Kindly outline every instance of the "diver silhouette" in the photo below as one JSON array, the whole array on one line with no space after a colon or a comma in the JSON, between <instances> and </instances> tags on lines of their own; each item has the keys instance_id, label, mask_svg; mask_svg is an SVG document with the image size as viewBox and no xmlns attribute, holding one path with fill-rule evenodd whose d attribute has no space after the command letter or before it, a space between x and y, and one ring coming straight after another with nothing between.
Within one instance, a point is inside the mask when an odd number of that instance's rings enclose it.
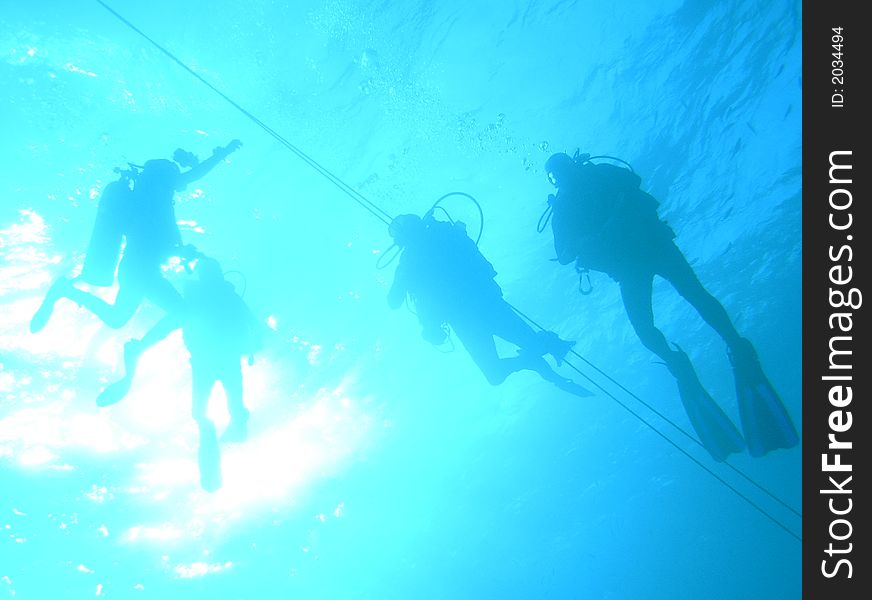
<instances>
[{"instance_id":1,"label":"diver silhouette","mask_svg":"<svg viewBox=\"0 0 872 600\"><path fill-rule=\"evenodd\" d=\"M560 339L554 332L534 332L503 298L502 290L494 280L496 272L469 237L462 222L447 223L428 216L423 219L413 214L405 214L394 218L388 231L402 252L388 296L388 304L395 309L402 305L407 296L413 303L426 340L437 345L446 341L449 325L491 385L499 385L513 372L531 370L568 392L581 396L590 396L590 392L572 381L558 375L544 359L542 355L551 354L559 364L575 343ZM496 350L494 335L519 346L518 356L501 358Z\"/></svg>"},{"instance_id":2,"label":"diver silhouette","mask_svg":"<svg viewBox=\"0 0 872 600\"><path fill-rule=\"evenodd\" d=\"M193 154L177 149L174 158L189 169L183 172L175 162L164 159L148 160L143 167L121 172L121 178L107 186L100 199L97 217L82 272L78 278L61 277L52 285L30 323L31 332L42 331L50 318L57 300L66 298L89 310L111 328L119 328L128 323L146 297L163 309L167 315L156 324L148 338L154 344L179 326L178 316L182 303L180 294L163 275L161 267L172 255L190 259L195 253L193 246L183 246L174 211L174 194L205 175L242 144L234 139L227 146L215 148L209 158L200 163ZM118 293L112 304L73 285L78 281L99 286L112 285L117 268ZM148 347L142 344L125 347L125 364L128 369L134 369L139 354Z\"/></svg>"},{"instance_id":3,"label":"diver silhouette","mask_svg":"<svg viewBox=\"0 0 872 600\"><path fill-rule=\"evenodd\" d=\"M262 345L260 324L247 305L225 278L219 263L212 258L200 258L194 269L199 281L187 283L185 290L185 315L182 336L190 354L192 385L192 415L200 430L200 444L199 457L202 486L209 491L220 484L220 461L215 426L207 415L207 407L215 384L220 382L224 390L231 421L221 438L221 442L242 442L247 439L249 412L243 403L243 382L241 359L247 355L249 364L253 364L254 354Z\"/></svg>"},{"instance_id":4,"label":"diver silhouette","mask_svg":"<svg viewBox=\"0 0 872 600\"><path fill-rule=\"evenodd\" d=\"M224 390L231 421L221 438L222 443L242 442L247 439L249 412L243 402L243 381L241 358L248 355L249 364L253 364L254 354L262 345L262 327L248 306L224 277L220 264L216 260L201 255L197 260L193 271L198 280L186 283L180 322L184 341L190 355L192 387L192 416L198 425L200 436L199 458L202 488L212 492L221 486L220 457L216 428L207 415L208 403L216 383L220 382ZM99 405L108 406L122 399L131 386L135 371L128 368L123 378L107 387L98 400ZM126 356L131 345L151 346L150 332L141 340L133 340L124 347Z\"/></svg>"},{"instance_id":5,"label":"diver silhouette","mask_svg":"<svg viewBox=\"0 0 872 600\"><path fill-rule=\"evenodd\" d=\"M555 250L560 264L566 265L574 261L580 274L588 270L604 272L618 283L627 315L642 344L660 357L677 381L682 404L703 445L716 460L723 461L730 453L743 451L746 441L750 455L759 456L780 448L790 448L798 443L798 434L778 395L763 372L756 351L750 341L740 336L723 306L703 286L685 257L674 242L675 233L658 215L658 201L639 187L641 179L633 170L606 163L594 163L586 153L573 158L564 153L556 153L546 161L546 171L558 193L549 197ZM653 280L655 275L665 278L684 299L688 301L725 342L734 371L740 417L745 438L702 386L686 353L679 348L672 349L661 331L655 326L652 303Z\"/></svg>"}]
</instances>

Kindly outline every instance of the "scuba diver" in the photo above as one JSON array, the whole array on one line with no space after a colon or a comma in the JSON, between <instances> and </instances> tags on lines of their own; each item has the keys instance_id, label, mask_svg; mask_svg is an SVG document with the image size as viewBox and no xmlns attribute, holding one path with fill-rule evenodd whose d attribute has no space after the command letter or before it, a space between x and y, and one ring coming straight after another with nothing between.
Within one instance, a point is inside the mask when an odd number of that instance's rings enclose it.
<instances>
[{"instance_id":1,"label":"scuba diver","mask_svg":"<svg viewBox=\"0 0 872 600\"><path fill-rule=\"evenodd\" d=\"M388 296L388 304L394 309L399 308L408 295L423 327L422 337L436 346L446 341L449 325L491 385L499 385L512 373L523 370L536 371L546 380L577 396L590 396L591 392L556 373L542 356L551 354L559 365L575 343L560 339L554 332L534 332L503 298L502 290L494 280L496 272L467 234L464 223L439 221L428 214L423 219L413 214L398 215L390 224L389 233L402 252ZM497 353L494 335L519 346L518 356L503 359Z\"/></svg>"},{"instance_id":2,"label":"scuba diver","mask_svg":"<svg viewBox=\"0 0 872 600\"><path fill-rule=\"evenodd\" d=\"M798 444L798 434L781 400L762 370L756 351L750 341L740 336L721 303L703 287L684 255L674 243L675 233L657 214L658 201L639 187L641 179L633 170L606 163L594 163L587 153L573 158L564 153L556 153L546 161L546 173L558 192L549 196L555 250L560 264L576 263L576 268L582 276L589 270L604 272L618 283L627 315L641 342L661 358L677 381L682 404L702 444L717 461L724 461L730 453L743 451L746 441L750 455L757 457L780 448L789 448ZM655 326L652 305L652 287L655 274L666 279L719 335L727 345L733 369L744 439L732 422L702 386L686 353L677 346L672 349L661 331Z\"/></svg>"},{"instance_id":3,"label":"scuba diver","mask_svg":"<svg viewBox=\"0 0 872 600\"><path fill-rule=\"evenodd\" d=\"M31 321L30 328L33 333L41 331L50 319L55 303L65 297L88 309L112 328L119 328L128 322L146 296L169 312L178 306L179 294L162 276L160 266L176 252L185 253L174 212L174 193L185 189L188 184L201 178L241 145L237 139L224 147L215 148L210 158L200 163L194 156L179 149L175 154L189 169L183 173L175 162L164 159L148 160L141 169L121 172L121 179L108 185L100 200L97 217L82 272L78 280L98 286L111 286L117 268L119 290L114 305L74 287L75 279L62 278L55 282Z\"/></svg>"},{"instance_id":4,"label":"scuba diver","mask_svg":"<svg viewBox=\"0 0 872 600\"><path fill-rule=\"evenodd\" d=\"M220 453L215 425L207 416L208 403L216 383L220 382L224 390L231 419L221 438L224 443L242 442L247 439L249 412L243 403L243 382L241 358L247 356L250 366L254 361L254 353L262 347L262 327L248 306L227 280L217 260L200 255L196 260L193 272L197 279L186 283L183 300L184 306L180 320L184 343L190 354L192 389L192 415L199 428L200 443L198 453L202 488L212 492L221 486ZM122 399L131 386L134 370L129 368L123 378L107 387L98 400L99 405L108 406ZM149 339L150 332L142 340L129 341L125 351L132 343L148 347L158 340Z\"/></svg>"},{"instance_id":5,"label":"scuba diver","mask_svg":"<svg viewBox=\"0 0 872 600\"><path fill-rule=\"evenodd\" d=\"M188 257L195 252L192 247L183 245L174 210L174 194L205 175L242 145L239 140L233 140L227 146L215 148L209 158L200 163L193 154L177 149L173 157L189 170L181 171L177 163L166 159L148 160L144 166L121 172L121 178L107 186L100 199L97 216L81 275L77 278L61 277L52 285L30 323L30 332L37 333L45 327L58 300L66 298L91 311L110 327L119 328L128 323L146 297L165 310L167 316L158 323L148 337L155 342L162 339L179 326L178 316L182 303L180 294L163 275L161 267L172 256ZM113 305L73 285L78 281L98 286L110 286L117 270L118 291ZM140 344L125 346L125 367L133 370L140 355L147 347Z\"/></svg>"},{"instance_id":6,"label":"scuba diver","mask_svg":"<svg viewBox=\"0 0 872 600\"><path fill-rule=\"evenodd\" d=\"M249 412L243 403L243 384L241 358L247 355L250 366L254 361L254 353L262 347L261 325L230 282L226 281L220 265L216 260L204 257L197 260L194 271L199 281L187 283L184 296L185 305L183 339L190 355L192 386L192 415L198 425L200 436L199 459L202 487L210 492L221 486L220 469L220 457L215 426L207 416L208 403L216 383L220 382L224 390L231 419L221 439L222 443L241 442L247 440Z\"/></svg>"}]
</instances>

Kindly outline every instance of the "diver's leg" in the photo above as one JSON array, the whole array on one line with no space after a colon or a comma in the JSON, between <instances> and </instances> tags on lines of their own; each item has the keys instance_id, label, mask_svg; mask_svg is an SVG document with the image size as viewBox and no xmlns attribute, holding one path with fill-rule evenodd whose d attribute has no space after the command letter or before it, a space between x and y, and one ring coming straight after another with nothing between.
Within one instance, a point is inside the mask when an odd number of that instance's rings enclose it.
<instances>
[{"instance_id":1,"label":"diver's leg","mask_svg":"<svg viewBox=\"0 0 872 600\"><path fill-rule=\"evenodd\" d=\"M221 488L222 482L220 450L215 425L208 419L203 419L198 422L199 436L198 463L200 474L200 485L205 491L213 492Z\"/></svg>"},{"instance_id":2,"label":"diver's leg","mask_svg":"<svg viewBox=\"0 0 872 600\"><path fill-rule=\"evenodd\" d=\"M93 313L110 327L116 329L125 325L137 311L145 295L149 277L149 270L143 267L135 260L125 257L121 262L118 268L118 292L113 304L109 304L96 296L69 285L63 295Z\"/></svg>"},{"instance_id":3,"label":"diver's leg","mask_svg":"<svg viewBox=\"0 0 872 600\"><path fill-rule=\"evenodd\" d=\"M155 325L138 341L140 353L166 338L172 332L182 326L184 305L183 298L172 284L162 277L155 277L149 283L145 291L145 296L166 311L166 315Z\"/></svg>"},{"instance_id":4,"label":"diver's leg","mask_svg":"<svg viewBox=\"0 0 872 600\"><path fill-rule=\"evenodd\" d=\"M228 410L231 416L231 422L221 439L222 442L242 442L246 440L248 434L247 425L249 417L249 412L244 405L243 396L243 383L241 366L238 359L232 364L228 365L221 374L221 380L227 400Z\"/></svg>"},{"instance_id":5,"label":"diver's leg","mask_svg":"<svg viewBox=\"0 0 872 600\"><path fill-rule=\"evenodd\" d=\"M656 354L668 364L673 354L664 335L655 325L652 305L653 273L640 273L622 277L619 282L623 303L630 322L643 345Z\"/></svg>"},{"instance_id":6,"label":"diver's leg","mask_svg":"<svg viewBox=\"0 0 872 600\"><path fill-rule=\"evenodd\" d=\"M145 296L166 310L167 314L151 327L141 339L131 339L124 345L124 356L125 372L124 379L128 380L128 388L134 376L139 359L146 350L163 340L171 333L182 326L182 312L184 305L182 297L174 287L164 277L154 276L145 287Z\"/></svg>"},{"instance_id":7,"label":"diver's leg","mask_svg":"<svg viewBox=\"0 0 872 600\"><path fill-rule=\"evenodd\" d=\"M167 313L179 313L183 310L184 304L183 298L176 288L166 279L162 276L156 274L148 280L144 290L144 295Z\"/></svg>"},{"instance_id":8,"label":"diver's leg","mask_svg":"<svg viewBox=\"0 0 872 600\"><path fill-rule=\"evenodd\" d=\"M138 340L131 340L124 344L123 355L124 375L118 380L108 385L98 396L96 401L98 406L105 407L116 403L122 400L130 390L141 353Z\"/></svg>"},{"instance_id":9,"label":"diver's leg","mask_svg":"<svg viewBox=\"0 0 872 600\"><path fill-rule=\"evenodd\" d=\"M702 386L688 357L683 351L670 349L665 336L654 324L652 302L653 273L638 273L620 278L622 296L629 319L643 344L662 359L677 382L681 400L690 421L698 435L701 443L710 453L715 460L722 461L731 453L741 451L744 447L744 442L735 426Z\"/></svg>"},{"instance_id":10,"label":"diver's leg","mask_svg":"<svg viewBox=\"0 0 872 600\"><path fill-rule=\"evenodd\" d=\"M76 288L71 285L64 295L77 304L85 308L97 316L108 326L114 329L120 328L129 322L141 304L144 296L141 288L137 285L123 284L119 283L119 289L113 304L108 303L94 295Z\"/></svg>"},{"instance_id":11,"label":"diver's leg","mask_svg":"<svg viewBox=\"0 0 872 600\"><path fill-rule=\"evenodd\" d=\"M161 275L159 265L143 264L138 258L125 256L120 263L118 270L118 279L119 289L114 304L110 304L95 296L70 285L64 295L73 301L89 310L112 328L120 328L130 320L137 310L145 297L150 297L166 311L168 306L181 306L182 302L178 293Z\"/></svg>"},{"instance_id":12,"label":"diver's leg","mask_svg":"<svg viewBox=\"0 0 872 600\"><path fill-rule=\"evenodd\" d=\"M683 297L697 310L700 315L722 338L731 349L735 349L742 339L721 303L704 288L682 252L672 243L668 252L664 254L664 259L659 266L657 273L671 283L679 294Z\"/></svg>"},{"instance_id":13,"label":"diver's leg","mask_svg":"<svg viewBox=\"0 0 872 600\"><path fill-rule=\"evenodd\" d=\"M498 354L492 334L474 320L451 322L455 334L488 381L492 385L500 385L510 373L520 369L515 367L514 363L518 362L518 358L501 359Z\"/></svg>"},{"instance_id":14,"label":"diver's leg","mask_svg":"<svg viewBox=\"0 0 872 600\"><path fill-rule=\"evenodd\" d=\"M178 313L170 313L161 318L155 325L151 327L141 339L137 340L131 340L127 345L135 345L139 354L163 340L171 333L182 326L182 319Z\"/></svg>"},{"instance_id":15,"label":"diver's leg","mask_svg":"<svg viewBox=\"0 0 872 600\"><path fill-rule=\"evenodd\" d=\"M192 398L192 417L199 424L204 421L208 421L207 412L208 404L212 391L217 380L212 373L212 370L192 359L191 364Z\"/></svg>"},{"instance_id":16,"label":"diver's leg","mask_svg":"<svg viewBox=\"0 0 872 600\"><path fill-rule=\"evenodd\" d=\"M740 336L721 303L704 288L680 251L675 247L670 259L663 267L663 276L672 283L676 290L694 306L705 321L713 327L728 345L730 359L733 366L736 391L740 417L749 452L753 456L761 456L773 450L795 446L799 439L794 425L778 394L763 371L756 351L750 341Z\"/></svg>"},{"instance_id":17,"label":"diver's leg","mask_svg":"<svg viewBox=\"0 0 872 600\"><path fill-rule=\"evenodd\" d=\"M519 356L500 358L495 345L492 319L493 315L489 313L487 317L481 316L477 319L461 320L451 323L456 335L491 385L499 385L512 373L524 370L532 370L538 372L548 381L566 383L566 379L554 372L541 355L544 351L536 333L513 313L517 319L514 323L503 313L504 322L500 327L502 338L517 344L519 341L537 350L527 350L523 345Z\"/></svg>"},{"instance_id":18,"label":"diver's leg","mask_svg":"<svg viewBox=\"0 0 872 600\"><path fill-rule=\"evenodd\" d=\"M564 390L579 396L592 396L590 391L557 373L541 356L548 353L553 355L559 364L574 344L559 338L555 333L548 331L537 332L506 302L500 299L500 304L492 307L488 314L493 326L494 334L518 346L520 349L517 357L501 359L509 373L522 370L535 371L544 379Z\"/></svg>"},{"instance_id":19,"label":"diver's leg","mask_svg":"<svg viewBox=\"0 0 872 600\"><path fill-rule=\"evenodd\" d=\"M56 302L65 295L66 290L72 286L72 282L65 277L61 277L53 282L43 299L39 307L32 317L29 325L31 333L38 333L46 326L53 313Z\"/></svg>"},{"instance_id":20,"label":"diver's leg","mask_svg":"<svg viewBox=\"0 0 872 600\"><path fill-rule=\"evenodd\" d=\"M67 298L93 313L111 328L117 329L126 324L135 313L141 303L143 295L140 289L134 285L120 285L114 304L110 304L98 297L75 287L70 280L63 279L56 282L49 291L43 303L31 321L31 331L35 333L39 331L44 327L51 315L55 303L62 298Z\"/></svg>"},{"instance_id":21,"label":"diver's leg","mask_svg":"<svg viewBox=\"0 0 872 600\"><path fill-rule=\"evenodd\" d=\"M216 381L210 369L202 369L192 360L192 415L198 426L199 434L198 462L200 473L200 485L205 490L211 492L220 488L222 484L220 457L220 452L215 425L207 416L208 402L214 385Z\"/></svg>"},{"instance_id":22,"label":"diver's leg","mask_svg":"<svg viewBox=\"0 0 872 600\"><path fill-rule=\"evenodd\" d=\"M31 331L35 333L39 331L45 326L51 315L55 304L58 300L65 297L93 313L111 328L117 329L125 325L137 311L144 297L151 271L155 270L144 267L135 259L124 257L118 268L118 281L119 287L115 302L111 304L92 294L75 287L74 281L67 278L58 279L52 286L30 324ZM159 265L156 270L159 277Z\"/></svg>"},{"instance_id":23,"label":"diver's leg","mask_svg":"<svg viewBox=\"0 0 872 600\"><path fill-rule=\"evenodd\" d=\"M146 284L142 285L142 280L138 281L135 290L144 289L148 297L163 295L165 305L173 306L174 310L165 316L140 339L131 339L125 343L123 351L124 374L122 378L106 387L97 398L97 406L108 406L116 403L123 399L130 390L140 358L146 350L166 337L173 331L181 326L182 318L180 314L183 306L182 298L171 284L160 276L156 276ZM141 298L137 303L141 303Z\"/></svg>"},{"instance_id":24,"label":"diver's leg","mask_svg":"<svg viewBox=\"0 0 872 600\"><path fill-rule=\"evenodd\" d=\"M500 298L498 302L488 309L488 317L493 326L493 334L516 345L528 353L538 356L549 354L553 355L559 366L563 359L576 343L563 340L552 331L541 331L537 332L506 302Z\"/></svg>"},{"instance_id":25,"label":"diver's leg","mask_svg":"<svg viewBox=\"0 0 872 600\"><path fill-rule=\"evenodd\" d=\"M92 311L111 327L117 328L129 321L143 300L142 288L137 281L130 283L126 277L123 281L119 276L119 288L115 304L111 305L92 295L73 288L75 293L69 296L73 300ZM112 405L122 400L130 390L141 353L138 341L132 340L126 343L123 350L124 375L118 380L108 385L98 396L96 400L97 405L103 407Z\"/></svg>"},{"instance_id":26,"label":"diver's leg","mask_svg":"<svg viewBox=\"0 0 872 600\"><path fill-rule=\"evenodd\" d=\"M501 299L487 309L488 319L492 324L493 334L520 347L540 355L545 353L545 349L536 333L511 307L508 303Z\"/></svg>"}]
</instances>

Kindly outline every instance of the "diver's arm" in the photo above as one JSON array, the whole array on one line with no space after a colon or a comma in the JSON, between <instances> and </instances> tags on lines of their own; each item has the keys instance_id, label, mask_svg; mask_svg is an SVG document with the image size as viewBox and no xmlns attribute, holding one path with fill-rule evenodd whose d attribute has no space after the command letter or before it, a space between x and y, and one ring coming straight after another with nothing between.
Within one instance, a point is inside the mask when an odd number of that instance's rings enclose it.
<instances>
[{"instance_id":1,"label":"diver's arm","mask_svg":"<svg viewBox=\"0 0 872 600\"><path fill-rule=\"evenodd\" d=\"M388 296L388 304L393 310L401 307L405 299L406 291L403 286L399 285L395 281L390 290Z\"/></svg>"},{"instance_id":2,"label":"diver's arm","mask_svg":"<svg viewBox=\"0 0 872 600\"><path fill-rule=\"evenodd\" d=\"M552 229L554 241L554 247L558 262L562 265L566 265L571 263L577 258L578 254L577 243L572 243L575 237L574 232L566 231L566 226L561 219L556 216L552 216Z\"/></svg>"},{"instance_id":3,"label":"diver's arm","mask_svg":"<svg viewBox=\"0 0 872 600\"><path fill-rule=\"evenodd\" d=\"M396 270L394 280L388 294L387 298L389 307L393 309L397 309L402 306L408 289L405 281L404 270L401 263Z\"/></svg>"},{"instance_id":4,"label":"diver's arm","mask_svg":"<svg viewBox=\"0 0 872 600\"><path fill-rule=\"evenodd\" d=\"M241 146L240 140L234 140L224 147L218 147L213 150L213 154L207 159L185 172L181 173L177 190L181 191L190 183L199 179L205 175L230 154Z\"/></svg>"}]
</instances>

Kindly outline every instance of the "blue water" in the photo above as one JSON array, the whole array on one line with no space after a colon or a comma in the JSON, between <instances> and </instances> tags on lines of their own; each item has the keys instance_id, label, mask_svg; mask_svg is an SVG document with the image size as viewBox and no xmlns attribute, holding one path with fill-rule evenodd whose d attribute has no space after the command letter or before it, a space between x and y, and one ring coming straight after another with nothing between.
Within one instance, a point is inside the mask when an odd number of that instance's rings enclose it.
<instances>
[{"instance_id":1,"label":"blue water","mask_svg":"<svg viewBox=\"0 0 872 600\"><path fill-rule=\"evenodd\" d=\"M800 597L800 543L750 502L799 535L802 520L706 452L630 395L605 382L604 387L639 417L601 391L589 399L569 396L527 371L491 387L462 349L442 354L422 340L414 314L389 310L385 300L394 265L379 271L375 262L391 242L385 227L258 126L92 1L24 3L0 0L0 488L0 598L558 598L735 599ZM691 431L671 376L638 341L625 316L617 287L607 276L593 274L594 293L581 297L573 269L552 263L551 235L535 233L549 191L542 163L555 150L617 155L629 161L655 196L699 276L758 349L764 366L796 423L801 427L800 5L784 1L706 2L455 1L357 2L346 0L133 3L117 1L114 8L204 78L390 214L425 211L443 193L462 190L479 198L486 215L480 249L495 266L507 299L546 327L578 342L575 350L686 431ZM146 354L129 398L110 408L95 407L96 393L119 376L122 344L146 331L163 313L148 303L121 331L62 300L45 331L30 335L27 324L51 281L81 265L101 189L116 178L111 169L188 149L203 157L236 137L245 145L177 199L184 240L221 259L256 314L271 326L265 350L245 373L251 440L223 450L224 487L211 495L198 487L195 424L190 418L190 368L178 332ZM704 384L734 420L739 418L724 344L668 285L657 282L654 297L658 325L690 354ZM730 464L800 511L800 448L755 458L739 454ZM477 230L475 208L455 197L448 210ZM216 392L209 412L221 428L228 423L223 401ZM649 423L704 466L710 474L650 428ZM189 275L175 271L167 276L180 288Z\"/></svg>"}]
</instances>

